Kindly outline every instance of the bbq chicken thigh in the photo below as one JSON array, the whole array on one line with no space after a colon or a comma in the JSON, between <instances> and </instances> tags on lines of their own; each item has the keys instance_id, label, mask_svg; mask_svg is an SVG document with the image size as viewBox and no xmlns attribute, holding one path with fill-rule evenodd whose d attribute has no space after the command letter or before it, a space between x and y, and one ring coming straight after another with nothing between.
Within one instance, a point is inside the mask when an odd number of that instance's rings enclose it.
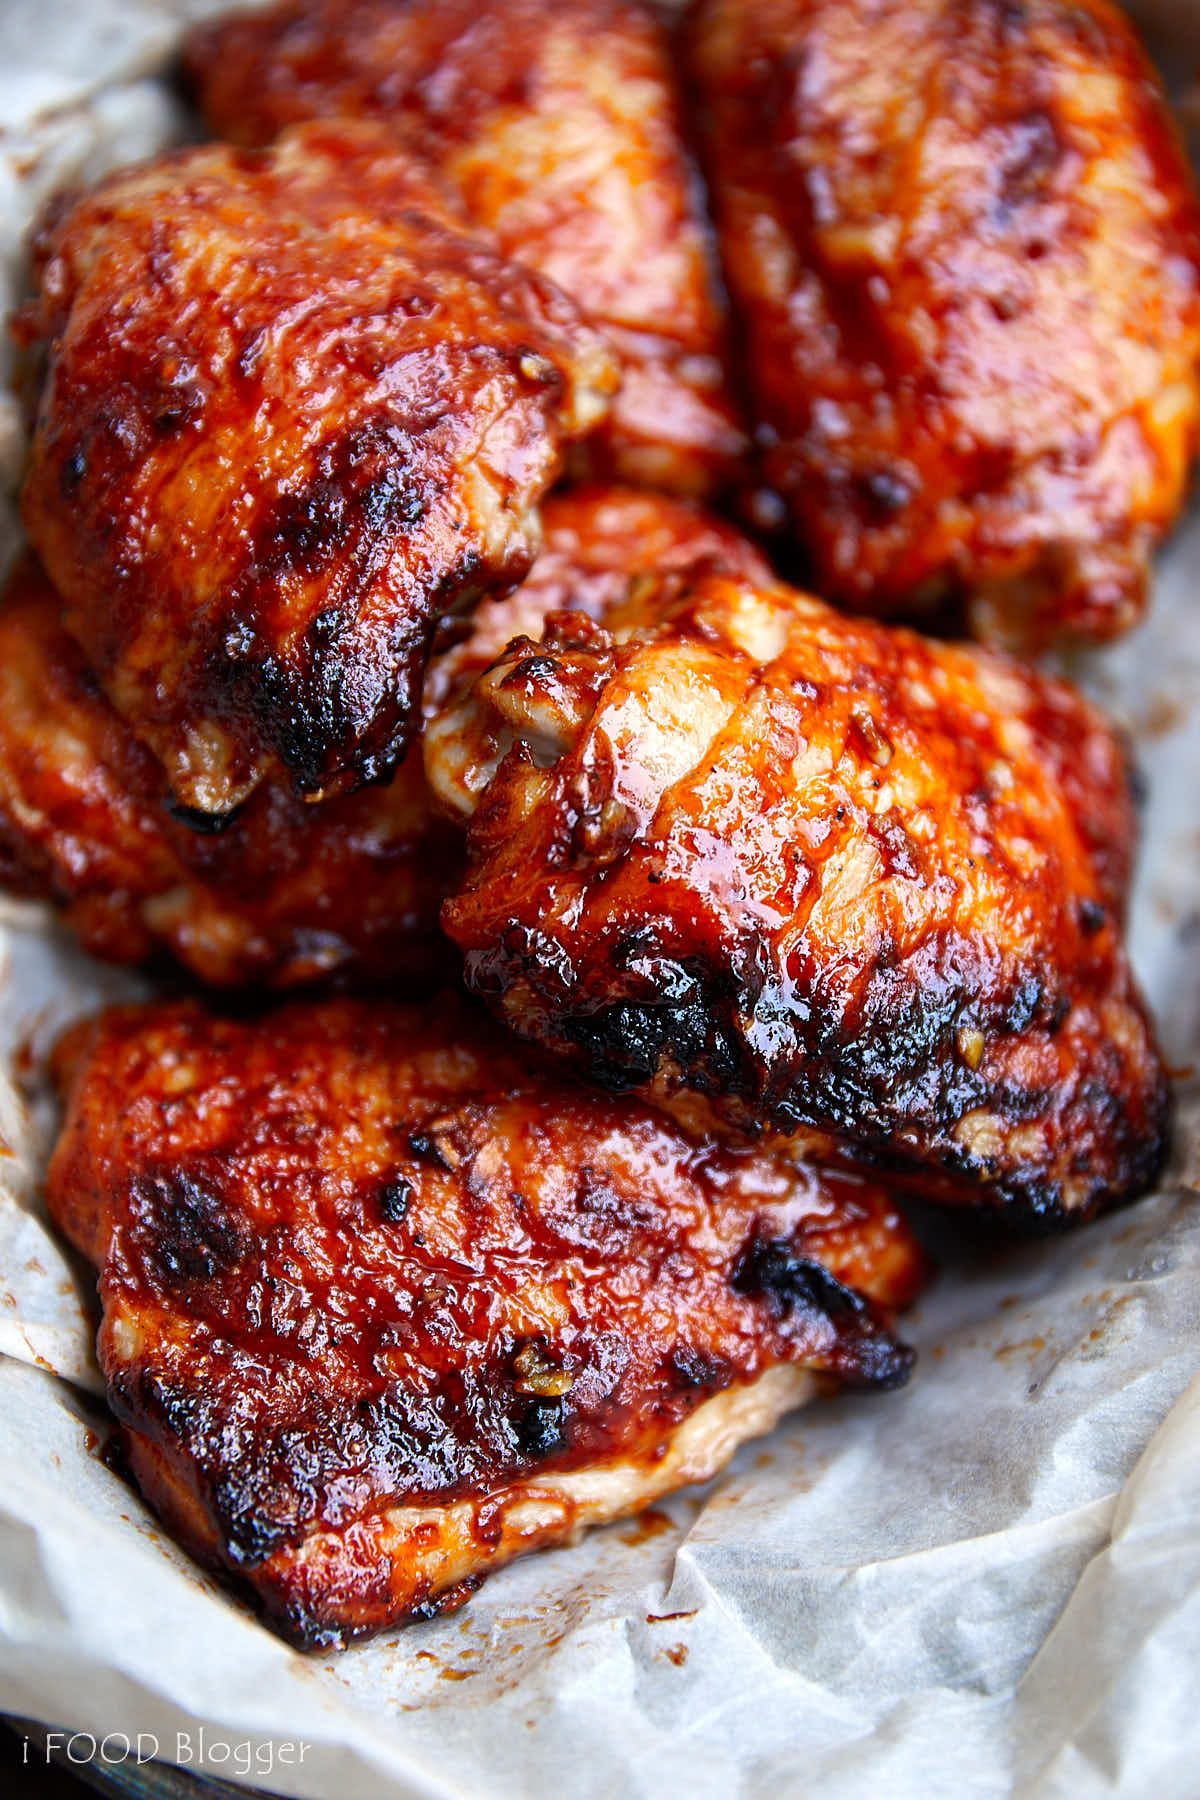
<instances>
[{"instance_id":1,"label":"bbq chicken thigh","mask_svg":"<svg viewBox=\"0 0 1200 1800\"><path fill-rule=\"evenodd\" d=\"M476 222L493 232L506 253L542 271L569 293L619 350L624 380L610 423L575 454L589 471L701 496L730 482L748 446L728 378L724 307L697 174L684 141L682 111L666 26L653 5L642 0L287 0L266 12L220 19L195 31L185 58L207 120L219 134L242 144L264 143L295 121L331 114L383 120L442 174Z\"/></svg>"},{"instance_id":2,"label":"bbq chicken thigh","mask_svg":"<svg viewBox=\"0 0 1200 1800\"><path fill-rule=\"evenodd\" d=\"M302 1646L329 1645L458 1604L498 1564L716 1472L740 1443L819 1388L895 1386L912 1360L888 1329L890 1311L912 1298L923 1276L921 1256L896 1212L875 1188L738 1150L695 1146L660 1112L572 1087L450 997L436 1013L345 1002L283 1009L257 1022L224 1023L191 1004L119 1010L75 1029L56 1054L69 1115L49 1173L50 1210L100 1275L99 1355L133 1475L173 1532L196 1553L248 1583L272 1624Z\"/></svg>"},{"instance_id":3,"label":"bbq chicken thigh","mask_svg":"<svg viewBox=\"0 0 1200 1800\"><path fill-rule=\"evenodd\" d=\"M557 474L567 440L600 420L618 377L612 355L557 288L465 233L450 204L379 128L342 122L299 127L266 152L193 147L116 174L80 198L56 203L36 242L38 297L24 312L24 335L46 347L47 367L22 510L30 536L66 606L65 619L115 707L163 764L177 802L207 816L229 812L268 775L313 800L391 775L419 721L421 678L436 619L522 577L537 546L536 502Z\"/></svg>"},{"instance_id":4,"label":"bbq chicken thigh","mask_svg":"<svg viewBox=\"0 0 1200 1800\"><path fill-rule=\"evenodd\" d=\"M1192 177L1157 80L1121 12L1103 0L700 0L686 28L727 279L741 316L767 480L779 493L820 592L864 611L915 616L963 603L974 631L993 640L1034 648L1057 636L1105 638L1128 627L1143 607L1152 550L1177 517L1196 446L1200 344L1200 216Z\"/></svg>"},{"instance_id":5,"label":"bbq chicken thigh","mask_svg":"<svg viewBox=\"0 0 1200 1800\"><path fill-rule=\"evenodd\" d=\"M516 640L427 741L427 771L447 810L473 809L464 889L443 907L443 924L466 955L466 978L508 1024L602 1086L653 1098L694 1131L759 1138L807 1156L886 1169L933 1197L1001 1210L1022 1225L1061 1223L1141 1191L1160 1166L1167 1090L1149 1024L1126 964L1121 927L1133 829L1125 759L1104 721L1069 689L992 653L937 644L902 630L850 619L791 589L713 572L638 580L601 627L580 613L551 613L542 641Z\"/></svg>"},{"instance_id":6,"label":"bbq chicken thigh","mask_svg":"<svg viewBox=\"0 0 1200 1800\"><path fill-rule=\"evenodd\" d=\"M198 833L172 806L163 771L107 701L62 622L59 598L32 556L16 568L0 608L0 889L54 902L88 950L112 960L134 964L165 948L202 980L225 987L257 982L285 986L332 974L408 981L449 971L453 954L437 927L438 908L460 871L459 833L432 814L419 749L409 753L390 784L312 807L280 787L264 784L217 833Z\"/></svg>"}]
</instances>

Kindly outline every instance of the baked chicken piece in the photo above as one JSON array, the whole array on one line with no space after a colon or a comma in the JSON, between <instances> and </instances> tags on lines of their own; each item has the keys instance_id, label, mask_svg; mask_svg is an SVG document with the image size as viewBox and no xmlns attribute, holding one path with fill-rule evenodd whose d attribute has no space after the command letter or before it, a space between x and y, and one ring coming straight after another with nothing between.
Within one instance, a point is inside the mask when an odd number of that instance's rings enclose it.
<instances>
[{"instance_id":1,"label":"baked chicken piece","mask_svg":"<svg viewBox=\"0 0 1200 1800\"><path fill-rule=\"evenodd\" d=\"M267 152L192 147L115 174L85 195L55 203L36 240L37 298L24 310L23 335L46 346L48 363L22 508L30 536L66 606L65 618L114 705L164 766L177 802L207 815L229 812L269 774L316 800L392 774L419 719L420 683L436 619L522 577L537 546L536 502L558 472L566 441L601 418L618 375L610 351L556 288L466 234L449 202L378 127L339 122L298 127Z\"/></svg>"},{"instance_id":2,"label":"baked chicken piece","mask_svg":"<svg viewBox=\"0 0 1200 1800\"><path fill-rule=\"evenodd\" d=\"M619 350L625 378L609 424L575 454L591 471L701 496L729 482L748 447L727 373L726 321L699 181L684 139L682 109L666 26L650 0L287 0L265 12L234 15L197 28L185 58L204 113L217 133L243 144L265 143L294 121L332 114L383 120L443 174L476 222L494 232L506 253L537 268L567 291Z\"/></svg>"},{"instance_id":3,"label":"baked chicken piece","mask_svg":"<svg viewBox=\"0 0 1200 1800\"><path fill-rule=\"evenodd\" d=\"M121 1009L75 1029L56 1054L69 1115L49 1173L49 1205L60 1227L100 1272L100 1359L132 1472L167 1524L195 1553L247 1582L272 1624L302 1646L328 1645L457 1605L500 1563L715 1473L739 1445L819 1388L895 1386L912 1361L886 1323L922 1281L922 1258L898 1215L876 1188L795 1168L761 1154L693 1145L659 1112L571 1087L450 996L435 1012L347 1002L285 1009L255 1022L226 1023L191 1005Z\"/></svg>"},{"instance_id":4,"label":"baked chicken piece","mask_svg":"<svg viewBox=\"0 0 1200 1800\"><path fill-rule=\"evenodd\" d=\"M577 613L551 614L542 641L516 640L427 741L427 773L448 810L472 809L465 887L443 907L443 924L466 955L466 980L508 1024L602 1086L651 1097L692 1129L756 1138L810 1157L885 1169L932 1197L1000 1210L1026 1227L1078 1219L1146 1188L1161 1163L1168 1110L1163 1069L1122 948L1122 914L1134 828L1124 756L1107 725L1074 691L994 654L843 616L792 589L710 572L639 581L601 627Z\"/></svg>"},{"instance_id":5,"label":"baked chicken piece","mask_svg":"<svg viewBox=\"0 0 1200 1800\"><path fill-rule=\"evenodd\" d=\"M700 0L686 28L726 273L742 322L768 480L778 490L821 592L861 610L915 616L962 602L978 635L1033 648L1057 636L1106 638L1130 626L1144 605L1152 550L1177 517L1196 447L1200 345L1200 219L1193 179L1158 82L1124 15L1103 0Z\"/></svg>"},{"instance_id":6,"label":"baked chicken piece","mask_svg":"<svg viewBox=\"0 0 1200 1800\"><path fill-rule=\"evenodd\" d=\"M116 961L136 963L165 947L205 982L231 986L260 981L286 986L338 971L374 979L433 979L452 954L437 928L438 907L460 871L459 833L432 815L419 750L407 756L391 783L314 808L279 787L264 784L218 834L199 833L173 811L162 770L103 696L60 618L60 601L34 559L27 555L13 573L0 609L0 888L55 902L89 951Z\"/></svg>"}]
</instances>

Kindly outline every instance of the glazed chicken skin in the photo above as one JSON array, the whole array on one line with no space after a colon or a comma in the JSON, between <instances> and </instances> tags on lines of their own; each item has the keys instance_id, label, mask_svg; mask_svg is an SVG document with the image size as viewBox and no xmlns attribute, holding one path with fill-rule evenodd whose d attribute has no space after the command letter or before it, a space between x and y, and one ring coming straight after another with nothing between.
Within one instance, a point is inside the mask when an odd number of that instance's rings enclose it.
<instances>
[{"instance_id":1,"label":"glazed chicken skin","mask_svg":"<svg viewBox=\"0 0 1200 1800\"><path fill-rule=\"evenodd\" d=\"M550 495L542 507L543 546L530 576L512 593L481 603L458 641L432 659L425 687L425 753L436 763L441 801L453 812L467 817L473 809L475 785L488 771L471 736L459 730L458 707L474 683L518 636L540 637L548 614L570 608L600 622L625 600L631 584L659 575L720 569L756 582L770 582L773 573L760 550L733 526L684 499L621 486L596 484ZM466 791L451 800L450 787L461 780Z\"/></svg>"},{"instance_id":2,"label":"glazed chicken skin","mask_svg":"<svg viewBox=\"0 0 1200 1800\"><path fill-rule=\"evenodd\" d=\"M46 347L48 364L22 507L28 532L66 606L65 620L113 704L164 767L177 802L205 815L240 805L266 775L315 800L392 775L420 718L420 682L437 618L521 579L537 547L536 502L558 473L566 441L601 418L618 375L611 354L558 289L465 232L449 202L379 128L341 123L300 127L263 153L204 146L163 155L54 206L35 244L38 297L23 314L24 337Z\"/></svg>"},{"instance_id":3,"label":"glazed chicken skin","mask_svg":"<svg viewBox=\"0 0 1200 1800\"><path fill-rule=\"evenodd\" d=\"M450 996L435 1012L342 1001L230 1024L188 1004L120 1009L75 1029L56 1054L69 1112L47 1181L52 1216L99 1272L102 1315L98 1351L131 1470L169 1527L197 1554L248 1583L271 1623L303 1647L336 1643L459 1604L496 1565L716 1472L738 1446L819 1388L895 1386L912 1362L886 1321L920 1286L923 1259L898 1215L874 1187L795 1168L758 1153L697 1147L660 1113L570 1086Z\"/></svg>"},{"instance_id":4,"label":"glazed chicken skin","mask_svg":"<svg viewBox=\"0 0 1200 1800\"><path fill-rule=\"evenodd\" d=\"M768 482L777 490L820 593L862 611L917 617L961 607L978 636L1037 649L1055 637L1106 638L1129 627L1144 606L1152 550L1178 516L1197 443L1200 341L1200 219L1193 179L1156 77L1121 12L1103 0L699 0L686 30L726 275L741 321Z\"/></svg>"},{"instance_id":5,"label":"glazed chicken skin","mask_svg":"<svg viewBox=\"0 0 1200 1800\"><path fill-rule=\"evenodd\" d=\"M461 875L461 833L432 814L419 751L410 752L390 784L311 807L274 784L264 784L218 833L199 832L170 800L162 770L108 703L61 620L61 604L35 559L27 555L15 570L0 608L0 889L54 902L89 951L113 961L139 964L164 947L206 984L288 986L334 974L346 980L431 981L450 973L455 953L437 927L438 908ZM759 579L770 575L760 553L731 527L683 501L632 489L597 487L550 496L543 508L544 545L530 578L509 596L481 603L465 639L431 663L425 693L431 712L453 688L463 689L521 632L539 632L546 613L569 602L598 618L625 596L631 569L725 566Z\"/></svg>"},{"instance_id":6,"label":"glazed chicken skin","mask_svg":"<svg viewBox=\"0 0 1200 1800\"><path fill-rule=\"evenodd\" d=\"M711 573L638 583L602 628L579 613L551 614L542 641L516 640L427 741L427 773L447 809L471 812L467 880L441 917L466 958L466 980L511 1027L606 1088L635 1091L668 1109L691 1130L754 1138L823 1160L885 1169L930 1197L992 1209L1029 1229L1081 1218L1146 1188L1161 1163L1167 1088L1149 1023L1128 971L1121 930L1133 828L1126 765L1110 729L1073 690L998 656L843 616L792 589Z\"/></svg>"},{"instance_id":7,"label":"glazed chicken skin","mask_svg":"<svg viewBox=\"0 0 1200 1800\"><path fill-rule=\"evenodd\" d=\"M438 908L461 875L461 833L432 814L419 750L408 755L390 784L311 807L274 784L264 784L217 833L200 833L170 800L162 770L106 700L61 621L61 604L35 559L27 555L15 570L0 608L0 889L54 902L89 951L112 961L137 964L164 947L206 984L288 986L334 974L347 980L430 981L449 974L456 958L437 925ZM519 632L539 632L546 613L569 602L598 616L624 597L631 569L727 566L759 578L770 574L759 552L732 528L680 500L632 489L598 487L552 496L543 506L544 545L530 578L509 596L482 603L464 640L431 663L425 694L431 711L453 688L468 685Z\"/></svg>"},{"instance_id":8,"label":"glazed chicken skin","mask_svg":"<svg viewBox=\"0 0 1200 1800\"><path fill-rule=\"evenodd\" d=\"M217 133L241 144L264 144L294 121L333 114L384 121L442 174L476 222L494 233L506 253L538 269L569 293L619 350L625 379L609 425L577 450L575 459L590 472L701 496L729 483L748 447L728 378L724 306L697 174L684 141L682 107L666 27L653 6L640 0L286 0L280 7L205 24L192 35L185 60L207 119Z\"/></svg>"},{"instance_id":9,"label":"glazed chicken skin","mask_svg":"<svg viewBox=\"0 0 1200 1800\"><path fill-rule=\"evenodd\" d=\"M249 983L288 986L326 976L431 982L453 955L437 927L438 907L459 873L459 834L432 814L419 751L409 754L391 783L313 808L277 786L262 786L218 834L199 833L173 811L162 770L107 701L61 622L59 598L31 555L17 564L0 607L0 889L54 902L89 952L118 962L139 964L164 948L206 983L232 987Z\"/></svg>"}]
</instances>

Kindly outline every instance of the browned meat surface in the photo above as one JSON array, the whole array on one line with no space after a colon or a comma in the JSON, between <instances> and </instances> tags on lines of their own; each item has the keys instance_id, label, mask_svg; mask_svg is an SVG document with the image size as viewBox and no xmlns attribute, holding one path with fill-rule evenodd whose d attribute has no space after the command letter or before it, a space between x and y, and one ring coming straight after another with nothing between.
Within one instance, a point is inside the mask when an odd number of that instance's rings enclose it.
<instances>
[{"instance_id":1,"label":"browned meat surface","mask_svg":"<svg viewBox=\"0 0 1200 1800\"><path fill-rule=\"evenodd\" d=\"M287 0L263 13L236 15L203 26L192 36L187 61L205 113L217 132L242 144L266 143L288 123L328 114L383 120L441 172L477 223L494 231L504 251L540 270L570 294L619 349L625 377L610 425L580 452L591 471L700 495L728 482L746 445L726 372L725 320L698 180L683 138L680 100L666 30L654 6L639 0Z\"/></svg>"},{"instance_id":2,"label":"browned meat surface","mask_svg":"<svg viewBox=\"0 0 1200 1800\"><path fill-rule=\"evenodd\" d=\"M572 1087L450 997L430 1012L346 1002L284 1009L256 1022L224 1023L192 1005L121 1009L75 1029L56 1054L69 1114L48 1178L54 1218L101 1275L100 1357L133 1472L168 1524L195 1551L247 1582L273 1624L301 1645L331 1644L458 1603L496 1564L714 1473L738 1445L818 1387L895 1385L911 1362L886 1325L922 1281L921 1254L879 1190L734 1149L696 1146L658 1111Z\"/></svg>"},{"instance_id":3,"label":"browned meat surface","mask_svg":"<svg viewBox=\"0 0 1200 1800\"><path fill-rule=\"evenodd\" d=\"M438 188L375 127L344 122L299 127L266 152L194 147L113 175L84 196L55 204L35 246L39 296L25 311L24 332L49 352L23 512L30 535L66 605L65 618L115 707L162 762L179 803L215 815L239 805L267 774L312 799L391 775L419 718L420 681L436 619L522 577L537 546L536 501L558 472L567 440L600 419L617 376L609 351L557 288L466 234Z\"/></svg>"},{"instance_id":4,"label":"browned meat surface","mask_svg":"<svg viewBox=\"0 0 1200 1800\"><path fill-rule=\"evenodd\" d=\"M579 613L551 614L541 643L519 638L427 739L427 772L448 807L473 809L464 890L443 907L443 923L465 954L467 979L508 1024L602 1085L651 1097L693 1128L786 1141L803 1153L889 1170L936 1197L1000 1209L1026 1225L1078 1218L1145 1189L1159 1167L1165 1135L1166 1080L1122 947L1122 911L1134 828L1123 752L1100 716L1069 688L989 652L936 644L905 631L843 617L797 591L711 572L640 582L600 627Z\"/></svg>"},{"instance_id":5,"label":"browned meat surface","mask_svg":"<svg viewBox=\"0 0 1200 1800\"><path fill-rule=\"evenodd\" d=\"M59 600L32 556L18 564L0 606L0 887L54 901L90 951L113 960L138 963L163 946L203 980L223 986L259 981L288 985L337 971L371 979L430 977L453 956L437 928L437 910L460 868L458 833L432 816L419 751L407 757L391 783L315 807L265 783L221 832L202 834L172 812L162 770L107 701L87 669L81 650L61 625Z\"/></svg>"},{"instance_id":6,"label":"browned meat surface","mask_svg":"<svg viewBox=\"0 0 1200 1800\"><path fill-rule=\"evenodd\" d=\"M1197 441L1200 227L1194 183L1157 81L1123 14L1102 0L700 0L687 28L726 273L742 322L768 477L781 495L821 592L869 612L919 614L950 599L963 600L980 635L1034 645L1061 634L1104 638L1126 628L1143 608L1151 551L1178 515Z\"/></svg>"},{"instance_id":7,"label":"browned meat surface","mask_svg":"<svg viewBox=\"0 0 1200 1800\"><path fill-rule=\"evenodd\" d=\"M451 695L461 700L472 683L519 636L540 637L547 614L567 607L598 621L624 600L631 586L664 573L721 568L755 581L770 581L770 567L757 547L725 522L683 500L630 488L598 485L552 495L542 507L544 545L529 577L510 594L481 603L459 642L432 660L425 688L426 750L436 768L440 798L449 811L468 816L476 803L472 785L488 776L474 742L460 734Z\"/></svg>"}]
</instances>

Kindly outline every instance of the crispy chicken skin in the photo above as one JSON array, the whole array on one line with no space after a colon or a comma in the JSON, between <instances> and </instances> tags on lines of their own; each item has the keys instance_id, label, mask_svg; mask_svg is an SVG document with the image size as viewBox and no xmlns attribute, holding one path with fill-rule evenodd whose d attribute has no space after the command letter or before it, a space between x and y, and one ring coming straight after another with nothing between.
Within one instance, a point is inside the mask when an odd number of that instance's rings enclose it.
<instances>
[{"instance_id":1,"label":"crispy chicken skin","mask_svg":"<svg viewBox=\"0 0 1200 1800\"><path fill-rule=\"evenodd\" d=\"M683 499L626 486L595 483L551 494L542 506L543 543L530 575L511 593L482 602L469 621L463 641L431 668L426 701L441 702L449 683L469 671L480 674L517 635L538 633L549 611L579 610L598 622L626 597L630 584L648 573L672 573L716 566L755 581L770 581L771 566L758 546L723 519Z\"/></svg>"},{"instance_id":2,"label":"crispy chicken skin","mask_svg":"<svg viewBox=\"0 0 1200 1800\"><path fill-rule=\"evenodd\" d=\"M273 1625L304 1646L333 1644L456 1604L497 1564L715 1472L738 1445L818 1387L896 1385L912 1361L886 1322L921 1284L922 1256L880 1191L845 1177L824 1178L758 1153L694 1145L660 1112L571 1086L450 996L432 1011L347 1001L283 1009L257 1021L225 1022L190 1004L119 1009L73 1030L55 1056L69 1111L47 1182L55 1221L100 1272L99 1354L132 1469L165 1521L194 1551L247 1581Z\"/></svg>"},{"instance_id":3,"label":"crispy chicken skin","mask_svg":"<svg viewBox=\"0 0 1200 1800\"><path fill-rule=\"evenodd\" d=\"M665 27L652 5L627 0L287 0L281 7L204 24L192 36L186 60L204 111L217 133L240 143L263 143L294 121L331 114L384 120L442 172L476 222L495 232L504 251L540 270L570 294L620 350L625 379L610 424L577 453L593 472L701 496L728 482L747 446L728 380L724 311L698 179L684 142L682 110Z\"/></svg>"},{"instance_id":4,"label":"crispy chicken skin","mask_svg":"<svg viewBox=\"0 0 1200 1800\"><path fill-rule=\"evenodd\" d=\"M514 1028L602 1085L655 1099L691 1128L789 1141L802 1154L884 1168L934 1197L998 1210L1027 1228L1078 1219L1144 1189L1160 1165L1167 1092L1151 1029L1127 967L1120 932L1133 826L1124 756L1103 720L1070 689L992 653L927 641L905 630L849 619L798 592L711 573L637 585L601 628L579 613L551 614L541 644L519 639L453 708L441 738L456 748L444 776L434 744L426 768L448 808L473 803L466 885L443 909L443 924L466 955L466 980Z\"/></svg>"},{"instance_id":5,"label":"crispy chicken skin","mask_svg":"<svg viewBox=\"0 0 1200 1800\"><path fill-rule=\"evenodd\" d=\"M757 400L767 479L778 489L822 593L865 611L913 615L964 600L973 630L994 640L1035 647L1059 635L1106 638L1130 626L1143 607L1152 550L1177 516L1196 446L1200 341L1200 217L1192 178L1157 81L1126 19L1106 0L699 0L686 29L726 274L745 331L749 379Z\"/></svg>"},{"instance_id":6,"label":"crispy chicken skin","mask_svg":"<svg viewBox=\"0 0 1200 1800\"><path fill-rule=\"evenodd\" d=\"M459 641L432 659L425 687L425 752L436 768L440 799L450 812L469 817L475 806L474 784L488 775L471 735L460 733L456 708L474 682L518 636L540 637L548 613L571 608L599 622L626 598L631 585L656 574L720 568L754 581L770 582L773 573L760 550L732 526L685 500L631 488L598 484L551 495L542 508L543 546L529 578L510 594L481 603Z\"/></svg>"},{"instance_id":7,"label":"crispy chicken skin","mask_svg":"<svg viewBox=\"0 0 1200 1800\"><path fill-rule=\"evenodd\" d=\"M34 559L28 555L17 565L0 606L0 888L55 902L89 951L114 961L135 963L164 947L206 983L231 986L252 982L287 986L336 972L356 977L431 980L452 954L437 928L437 911L460 869L458 833L432 816L419 751L409 754L391 783L314 808L277 787L263 786L219 834L201 834L171 811L162 770L105 699L60 618L60 601Z\"/></svg>"},{"instance_id":8,"label":"crispy chicken skin","mask_svg":"<svg viewBox=\"0 0 1200 1800\"><path fill-rule=\"evenodd\" d=\"M269 771L312 799L391 775L419 718L420 682L436 618L522 577L537 546L536 502L557 474L565 441L600 418L618 374L611 354L557 288L466 233L437 187L377 127L339 122L298 127L267 152L192 147L113 175L84 196L55 203L35 243L38 298L24 311L23 335L49 349L23 511L29 533L66 605L66 619L116 708L163 763L179 803L215 815L239 805Z\"/></svg>"}]
</instances>

